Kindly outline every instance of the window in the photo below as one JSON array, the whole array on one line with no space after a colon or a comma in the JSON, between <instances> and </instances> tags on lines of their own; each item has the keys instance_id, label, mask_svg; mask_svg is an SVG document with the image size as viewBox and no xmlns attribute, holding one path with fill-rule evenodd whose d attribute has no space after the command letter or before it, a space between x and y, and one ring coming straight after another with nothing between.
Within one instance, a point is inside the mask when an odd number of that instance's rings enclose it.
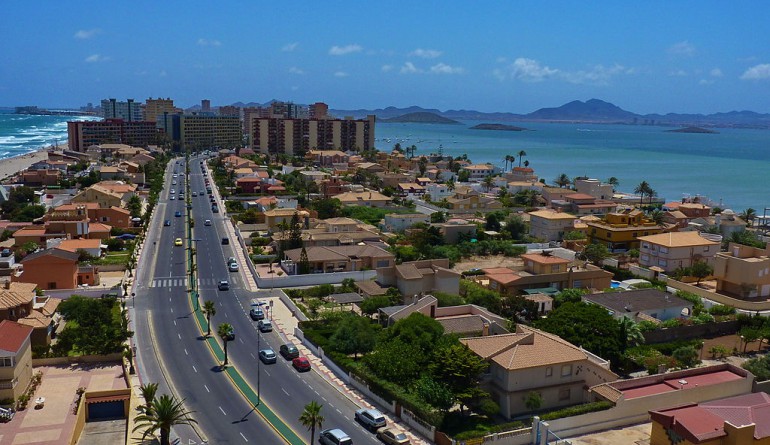
<instances>
[{"instance_id":1,"label":"window","mask_svg":"<svg viewBox=\"0 0 770 445\"><path fill-rule=\"evenodd\" d=\"M645 242L643 243L642 244L642 248L645 249L649 249L650 247L649 243ZM634 233L634 236L636 236L636 233Z\"/></svg>"},{"instance_id":2,"label":"window","mask_svg":"<svg viewBox=\"0 0 770 445\"><path fill-rule=\"evenodd\" d=\"M377 266L378 268L387 267L389 266L389 260L378 260L377 262Z\"/></svg>"},{"instance_id":3,"label":"window","mask_svg":"<svg viewBox=\"0 0 770 445\"><path fill-rule=\"evenodd\" d=\"M660 247L660 252L663 253L668 253L668 248L663 246Z\"/></svg>"},{"instance_id":4,"label":"window","mask_svg":"<svg viewBox=\"0 0 770 445\"><path fill-rule=\"evenodd\" d=\"M571 376L572 374L572 365L563 365L561 369L561 375L562 377Z\"/></svg>"},{"instance_id":5,"label":"window","mask_svg":"<svg viewBox=\"0 0 770 445\"><path fill-rule=\"evenodd\" d=\"M570 392L571 392L569 388L559 389L559 399L560 401L564 401L569 400L571 395Z\"/></svg>"},{"instance_id":6,"label":"window","mask_svg":"<svg viewBox=\"0 0 770 445\"><path fill-rule=\"evenodd\" d=\"M638 235L638 232L632 232L632 235L635 239Z\"/></svg>"},{"instance_id":7,"label":"window","mask_svg":"<svg viewBox=\"0 0 770 445\"><path fill-rule=\"evenodd\" d=\"M582 280L573 280L572 287L575 288L583 288L582 284Z\"/></svg>"},{"instance_id":8,"label":"window","mask_svg":"<svg viewBox=\"0 0 770 445\"><path fill-rule=\"evenodd\" d=\"M706 252L710 251L710 246L705 246L703 251Z\"/></svg>"},{"instance_id":9,"label":"window","mask_svg":"<svg viewBox=\"0 0 770 445\"><path fill-rule=\"evenodd\" d=\"M0 367L13 367L13 358L11 357L0 357Z\"/></svg>"},{"instance_id":10,"label":"window","mask_svg":"<svg viewBox=\"0 0 770 445\"><path fill-rule=\"evenodd\" d=\"M663 259L660 259L659 262L659 266L663 266L663 267L667 266L667 261Z\"/></svg>"},{"instance_id":11,"label":"window","mask_svg":"<svg viewBox=\"0 0 770 445\"><path fill-rule=\"evenodd\" d=\"M550 366L546 368L546 377L551 377L553 374L553 367L550 367Z\"/></svg>"},{"instance_id":12,"label":"window","mask_svg":"<svg viewBox=\"0 0 770 445\"><path fill-rule=\"evenodd\" d=\"M551 272L554 273L558 273L560 268L561 267L557 264L551 266Z\"/></svg>"},{"instance_id":13,"label":"window","mask_svg":"<svg viewBox=\"0 0 770 445\"><path fill-rule=\"evenodd\" d=\"M611 238L612 237L612 233L611 232L607 232L607 238Z\"/></svg>"}]
</instances>

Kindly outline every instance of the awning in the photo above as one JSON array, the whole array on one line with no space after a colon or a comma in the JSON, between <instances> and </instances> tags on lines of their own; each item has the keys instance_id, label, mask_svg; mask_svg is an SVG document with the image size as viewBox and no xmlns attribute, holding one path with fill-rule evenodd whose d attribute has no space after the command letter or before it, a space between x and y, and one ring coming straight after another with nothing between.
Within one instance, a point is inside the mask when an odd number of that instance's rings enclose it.
<instances>
[{"instance_id":1,"label":"awning","mask_svg":"<svg viewBox=\"0 0 770 445\"><path fill-rule=\"evenodd\" d=\"M107 402L124 401L130 399L130 394L120 394L116 395L105 396L91 397L86 397L86 404L93 403L102 403Z\"/></svg>"}]
</instances>

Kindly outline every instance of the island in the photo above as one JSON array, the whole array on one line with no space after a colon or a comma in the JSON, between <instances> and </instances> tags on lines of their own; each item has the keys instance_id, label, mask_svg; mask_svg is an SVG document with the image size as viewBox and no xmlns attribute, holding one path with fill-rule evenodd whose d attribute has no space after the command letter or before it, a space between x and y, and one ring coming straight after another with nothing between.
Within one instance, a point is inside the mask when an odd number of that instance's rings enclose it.
<instances>
[{"instance_id":1,"label":"island","mask_svg":"<svg viewBox=\"0 0 770 445\"><path fill-rule=\"evenodd\" d=\"M510 125L490 123L482 123L469 128L476 130L492 130L513 131L529 131L528 129L521 127Z\"/></svg>"},{"instance_id":2,"label":"island","mask_svg":"<svg viewBox=\"0 0 770 445\"><path fill-rule=\"evenodd\" d=\"M712 134L719 134L719 132L717 131L699 127L689 126L691 127L687 127L670 130L666 130L666 132L683 133L689 133Z\"/></svg>"},{"instance_id":3,"label":"island","mask_svg":"<svg viewBox=\"0 0 770 445\"><path fill-rule=\"evenodd\" d=\"M429 112L415 112L413 113L409 113L389 119L381 119L378 121L385 123L418 123L441 124L460 124L460 122Z\"/></svg>"}]
</instances>

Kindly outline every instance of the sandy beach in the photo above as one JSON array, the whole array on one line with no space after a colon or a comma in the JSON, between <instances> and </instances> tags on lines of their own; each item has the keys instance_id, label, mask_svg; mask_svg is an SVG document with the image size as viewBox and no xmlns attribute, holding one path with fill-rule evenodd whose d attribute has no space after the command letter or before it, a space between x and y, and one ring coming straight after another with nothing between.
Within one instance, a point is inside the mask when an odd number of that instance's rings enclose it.
<instances>
[{"instance_id":1,"label":"sandy beach","mask_svg":"<svg viewBox=\"0 0 770 445\"><path fill-rule=\"evenodd\" d=\"M47 159L47 150L53 146L46 146L48 147L43 147L36 151L19 156L4 159L0 160L0 181L4 181L9 177L14 175L19 172L28 168L33 164L39 161ZM67 150L67 144L60 144L58 146L59 150Z\"/></svg>"}]
</instances>

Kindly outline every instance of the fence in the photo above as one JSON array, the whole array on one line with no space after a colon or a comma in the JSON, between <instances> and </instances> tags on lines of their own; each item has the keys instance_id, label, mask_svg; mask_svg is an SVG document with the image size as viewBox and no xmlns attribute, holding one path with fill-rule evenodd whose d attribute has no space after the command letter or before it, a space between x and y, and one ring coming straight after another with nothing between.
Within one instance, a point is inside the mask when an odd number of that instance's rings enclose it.
<instances>
[{"instance_id":1,"label":"fence","mask_svg":"<svg viewBox=\"0 0 770 445\"><path fill-rule=\"evenodd\" d=\"M695 286L671 279L667 280L667 286L677 289L697 294L702 298L710 300L720 304L731 306L742 310L754 312L755 311L765 311L770 310L770 300L762 301L748 301L734 298Z\"/></svg>"},{"instance_id":2,"label":"fence","mask_svg":"<svg viewBox=\"0 0 770 445\"><path fill-rule=\"evenodd\" d=\"M738 330L740 324L736 321L729 321L717 323L707 323L699 325L683 326L659 329L652 331L644 332L645 344L652 344L669 342L677 340L686 340L693 339L708 338L731 334L735 334Z\"/></svg>"},{"instance_id":3,"label":"fence","mask_svg":"<svg viewBox=\"0 0 770 445\"><path fill-rule=\"evenodd\" d=\"M48 366L67 365L75 363L87 363L110 362L122 362L123 358L122 353L114 353L107 355L91 355L71 357L60 357L38 358L33 359L32 362L33 367L40 366Z\"/></svg>"},{"instance_id":4,"label":"fence","mask_svg":"<svg viewBox=\"0 0 770 445\"><path fill-rule=\"evenodd\" d=\"M372 270L366 270L364 271L342 272L299 275L286 275L279 277L273 277L267 278L259 276L254 271L257 284L259 288L284 288L306 286L312 286L324 284L340 284L346 279L353 279L357 281L364 281L376 277L376 271ZM249 260L250 268L254 268Z\"/></svg>"}]
</instances>

